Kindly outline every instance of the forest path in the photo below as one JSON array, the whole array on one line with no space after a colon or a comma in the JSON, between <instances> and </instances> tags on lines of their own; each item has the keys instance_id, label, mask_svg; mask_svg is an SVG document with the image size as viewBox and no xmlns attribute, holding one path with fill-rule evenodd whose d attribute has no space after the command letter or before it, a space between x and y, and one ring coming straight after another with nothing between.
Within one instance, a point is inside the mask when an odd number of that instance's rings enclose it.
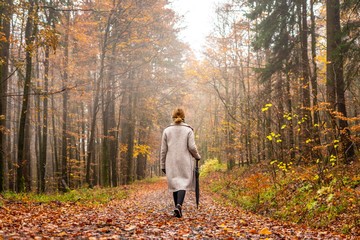
<instances>
[{"instance_id":1,"label":"forest path","mask_svg":"<svg viewBox=\"0 0 360 240\"><path fill-rule=\"evenodd\" d=\"M201 206L196 209L193 191L186 194L183 210L183 218L178 219L172 216L172 196L167 190L166 180L163 179L154 183L138 183L126 187L130 195L124 200L114 200L105 205L87 206L75 203L26 204L16 203L0 208L0 239L46 239L52 237L56 239L176 239L295 239L344 239L343 235L333 235L327 232L312 230L297 225L281 223L264 217L245 212L240 209L229 206L223 206L213 200L209 193L201 193Z\"/></svg>"}]
</instances>

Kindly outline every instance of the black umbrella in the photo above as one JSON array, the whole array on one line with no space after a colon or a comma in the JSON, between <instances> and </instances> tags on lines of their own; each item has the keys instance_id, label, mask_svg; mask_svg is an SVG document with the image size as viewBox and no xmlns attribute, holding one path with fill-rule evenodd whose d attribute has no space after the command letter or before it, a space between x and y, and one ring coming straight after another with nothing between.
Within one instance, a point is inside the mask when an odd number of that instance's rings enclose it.
<instances>
[{"instance_id":1,"label":"black umbrella","mask_svg":"<svg viewBox=\"0 0 360 240\"><path fill-rule=\"evenodd\" d=\"M199 171L198 162L200 161L196 160L195 175L195 187L196 203L198 209L199 203L200 192L199 181Z\"/></svg>"}]
</instances>

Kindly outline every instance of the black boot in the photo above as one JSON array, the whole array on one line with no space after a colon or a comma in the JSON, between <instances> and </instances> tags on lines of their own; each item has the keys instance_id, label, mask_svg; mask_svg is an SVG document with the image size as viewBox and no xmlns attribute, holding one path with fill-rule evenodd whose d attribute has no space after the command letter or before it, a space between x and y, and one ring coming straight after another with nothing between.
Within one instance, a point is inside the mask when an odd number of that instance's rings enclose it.
<instances>
[{"instance_id":1,"label":"black boot","mask_svg":"<svg viewBox=\"0 0 360 240\"><path fill-rule=\"evenodd\" d=\"M180 204L177 204L175 209L174 210L174 216L178 218L181 218L182 217L182 213L181 206Z\"/></svg>"}]
</instances>

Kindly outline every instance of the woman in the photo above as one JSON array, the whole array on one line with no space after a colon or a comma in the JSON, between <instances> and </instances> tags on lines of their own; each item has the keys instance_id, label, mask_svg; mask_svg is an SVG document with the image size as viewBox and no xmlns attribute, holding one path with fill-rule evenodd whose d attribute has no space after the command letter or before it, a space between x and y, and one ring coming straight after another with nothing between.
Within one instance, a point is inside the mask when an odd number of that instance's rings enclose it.
<instances>
[{"instance_id":1,"label":"woman","mask_svg":"<svg viewBox=\"0 0 360 240\"><path fill-rule=\"evenodd\" d=\"M161 147L161 169L166 174L168 183L168 188L170 192L173 192L173 197L175 205L174 216L181 218L182 216L182 207L186 192L190 190L194 191L195 187L194 168L195 163L194 158L199 161L201 157L197 149L195 142L193 129L189 125L185 123L185 115L183 110L179 108L174 110L172 117L174 122L163 131Z\"/></svg>"}]
</instances>

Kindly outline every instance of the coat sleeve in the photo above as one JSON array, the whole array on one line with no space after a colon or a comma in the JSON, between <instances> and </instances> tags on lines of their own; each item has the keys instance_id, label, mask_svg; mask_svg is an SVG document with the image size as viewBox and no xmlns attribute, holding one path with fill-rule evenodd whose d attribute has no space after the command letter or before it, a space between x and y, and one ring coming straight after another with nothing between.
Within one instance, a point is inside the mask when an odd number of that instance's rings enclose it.
<instances>
[{"instance_id":1,"label":"coat sleeve","mask_svg":"<svg viewBox=\"0 0 360 240\"><path fill-rule=\"evenodd\" d=\"M162 135L161 147L160 154L160 163L161 169L165 169L166 156L168 148L167 150L168 145L167 147L167 141L165 131L164 131Z\"/></svg>"},{"instance_id":2,"label":"coat sleeve","mask_svg":"<svg viewBox=\"0 0 360 240\"><path fill-rule=\"evenodd\" d=\"M201 158L201 157L197 149L195 142L195 138L194 133L193 131L189 131L188 140L188 148L191 154L195 159L200 160Z\"/></svg>"}]
</instances>

